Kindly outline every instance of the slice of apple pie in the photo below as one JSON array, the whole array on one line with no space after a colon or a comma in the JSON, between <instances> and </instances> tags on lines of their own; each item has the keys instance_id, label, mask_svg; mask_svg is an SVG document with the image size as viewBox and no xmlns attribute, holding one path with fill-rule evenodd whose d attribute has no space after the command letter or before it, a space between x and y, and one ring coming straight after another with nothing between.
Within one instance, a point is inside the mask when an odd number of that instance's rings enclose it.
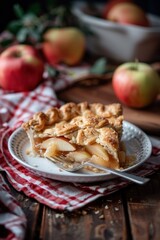
<instances>
[{"instance_id":1,"label":"slice of apple pie","mask_svg":"<svg viewBox=\"0 0 160 240\"><path fill-rule=\"evenodd\" d=\"M64 158L68 158L72 161L83 161L88 160L103 166L120 169L123 165L125 160L124 151L121 147L122 124L123 120L122 109L121 105L118 103L107 105L96 103L90 104L86 102L83 102L78 104L72 103L68 103L58 108L54 107L45 112L39 112L33 115L33 117L26 122L22 124L23 129L27 132L31 146L30 153L44 157L64 156Z\"/></svg>"}]
</instances>

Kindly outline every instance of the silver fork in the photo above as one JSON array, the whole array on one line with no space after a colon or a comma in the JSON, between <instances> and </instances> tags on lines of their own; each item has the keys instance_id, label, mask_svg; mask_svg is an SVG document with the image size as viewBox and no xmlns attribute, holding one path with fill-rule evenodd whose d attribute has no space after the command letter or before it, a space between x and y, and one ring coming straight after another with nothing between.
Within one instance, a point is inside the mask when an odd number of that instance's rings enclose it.
<instances>
[{"instance_id":1,"label":"silver fork","mask_svg":"<svg viewBox=\"0 0 160 240\"><path fill-rule=\"evenodd\" d=\"M78 162L73 162L69 159L64 158L55 156L53 157L55 158L49 157L46 158L52 161L60 168L66 171L71 172L75 172L79 170L84 168L86 166L92 167L96 168L105 172L108 172L113 174L131 181L139 184L143 184L147 183L150 179L131 174L131 173L124 172L117 170L105 167L100 166L96 164L92 163L88 161L83 161L82 163Z\"/></svg>"}]
</instances>

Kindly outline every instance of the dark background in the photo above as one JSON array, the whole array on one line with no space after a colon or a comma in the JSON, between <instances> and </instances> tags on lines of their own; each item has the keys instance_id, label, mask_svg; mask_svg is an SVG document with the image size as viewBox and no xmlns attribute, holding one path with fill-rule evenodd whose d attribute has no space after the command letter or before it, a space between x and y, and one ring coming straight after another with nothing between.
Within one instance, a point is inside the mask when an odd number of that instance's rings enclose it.
<instances>
[{"instance_id":1,"label":"dark background","mask_svg":"<svg viewBox=\"0 0 160 240\"><path fill-rule=\"evenodd\" d=\"M10 1L4 0L0 0L0 32L4 30L8 23L10 21L15 18L14 12L13 9L13 5L17 3L21 5L24 9L25 11L27 10L29 5L34 3L37 2L41 5L42 9L46 10L46 6L47 2L46 0L38 0L40 1L32 0L8 0ZM146 12L154 14L158 16L160 16L160 0L134 0L134 2L143 8ZM61 5L59 4L64 4L66 5L70 3L70 2L74 2L76 1L66 0L49 0L50 3L56 4ZM89 0L87 1L91 3L94 2L102 2L106 3L108 1L106 0L97 0L99 1L93 0Z\"/></svg>"}]
</instances>

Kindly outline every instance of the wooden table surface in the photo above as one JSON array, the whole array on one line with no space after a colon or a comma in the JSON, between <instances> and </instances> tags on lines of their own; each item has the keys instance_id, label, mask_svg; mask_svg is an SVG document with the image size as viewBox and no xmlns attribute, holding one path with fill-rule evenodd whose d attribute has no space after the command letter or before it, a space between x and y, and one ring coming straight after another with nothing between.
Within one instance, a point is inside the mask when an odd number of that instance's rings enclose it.
<instances>
[{"instance_id":1,"label":"wooden table surface","mask_svg":"<svg viewBox=\"0 0 160 240\"><path fill-rule=\"evenodd\" d=\"M22 193L18 192L11 187L12 194L15 196L20 203L26 215L28 222L25 240L39 239L50 240L105 240L156 240L160 240L160 170L151 176L151 180L146 184L142 186L134 184L131 184L127 187L115 193L105 197L103 197L74 212L62 212L51 209L26 196ZM114 99L112 90L110 85L103 85L99 86L86 88L75 86L67 90L58 93L59 98L65 101L73 101L77 102L82 101L98 102L108 103ZM142 124L143 128L153 133L160 130L159 125L160 123L159 118L158 107L159 103L157 102L149 111L143 110L144 111L141 117L140 116L141 111L139 112L125 108L125 117L133 122L137 120L139 125Z\"/></svg>"}]
</instances>

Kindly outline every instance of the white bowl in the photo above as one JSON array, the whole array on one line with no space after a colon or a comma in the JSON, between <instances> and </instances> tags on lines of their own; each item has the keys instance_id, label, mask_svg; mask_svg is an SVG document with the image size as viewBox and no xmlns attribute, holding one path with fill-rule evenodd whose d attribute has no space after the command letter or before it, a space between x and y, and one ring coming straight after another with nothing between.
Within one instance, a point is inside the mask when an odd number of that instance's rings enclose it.
<instances>
[{"instance_id":1,"label":"white bowl","mask_svg":"<svg viewBox=\"0 0 160 240\"><path fill-rule=\"evenodd\" d=\"M149 14L148 16L150 23L150 27L143 27L132 25L123 25L109 21L87 14L84 10L86 7L85 3L79 3L74 6L73 11L74 15L79 19L80 23L89 28L93 33L93 35L87 35L87 46L88 50L97 55L104 56L117 62L132 61L136 59L140 61L144 61L148 62L157 60L160 55L160 18ZM99 5L98 6L99 13L101 10L103 6Z\"/></svg>"}]
</instances>

